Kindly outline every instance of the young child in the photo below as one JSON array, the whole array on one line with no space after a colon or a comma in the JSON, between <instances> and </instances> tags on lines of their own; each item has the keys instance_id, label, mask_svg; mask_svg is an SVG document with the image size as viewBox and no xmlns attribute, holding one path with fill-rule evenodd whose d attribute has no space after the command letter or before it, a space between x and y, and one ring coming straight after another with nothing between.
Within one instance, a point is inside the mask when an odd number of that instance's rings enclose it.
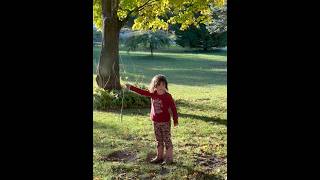
<instances>
[{"instance_id":1,"label":"young child","mask_svg":"<svg viewBox=\"0 0 320 180\"><path fill-rule=\"evenodd\" d=\"M171 124L169 111L170 109L173 115L174 126L178 126L178 117L175 104L171 94L168 93L168 83L164 75L157 75L152 78L149 88L149 91L140 89L129 84L126 84L126 87L130 90L135 92L141 95L146 96L151 98L151 108L150 117L153 122L154 130L157 143L157 157L149 162L154 163L171 164L173 161L173 147L171 139ZM166 149L166 154L164 159L164 146Z\"/></svg>"}]
</instances>

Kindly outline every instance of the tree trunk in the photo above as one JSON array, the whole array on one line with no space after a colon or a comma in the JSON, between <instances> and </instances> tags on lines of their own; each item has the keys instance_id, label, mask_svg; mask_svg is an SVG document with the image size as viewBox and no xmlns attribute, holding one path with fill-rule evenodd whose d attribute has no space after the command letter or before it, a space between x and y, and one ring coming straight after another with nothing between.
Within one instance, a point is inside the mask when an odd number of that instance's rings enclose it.
<instances>
[{"instance_id":1,"label":"tree trunk","mask_svg":"<svg viewBox=\"0 0 320 180\"><path fill-rule=\"evenodd\" d=\"M208 50L208 40L204 38L203 41L203 51L207 52Z\"/></svg>"},{"instance_id":2,"label":"tree trunk","mask_svg":"<svg viewBox=\"0 0 320 180\"><path fill-rule=\"evenodd\" d=\"M150 49L152 58L153 56L153 48L154 50L152 43L150 43Z\"/></svg>"},{"instance_id":3,"label":"tree trunk","mask_svg":"<svg viewBox=\"0 0 320 180\"><path fill-rule=\"evenodd\" d=\"M120 24L117 16L111 12L112 3L111 0L102 0L103 13L103 23L102 38L102 42L100 58L97 70L97 74L96 81L99 87L106 90L117 89L121 89L120 81L119 66L119 42Z\"/></svg>"}]
</instances>

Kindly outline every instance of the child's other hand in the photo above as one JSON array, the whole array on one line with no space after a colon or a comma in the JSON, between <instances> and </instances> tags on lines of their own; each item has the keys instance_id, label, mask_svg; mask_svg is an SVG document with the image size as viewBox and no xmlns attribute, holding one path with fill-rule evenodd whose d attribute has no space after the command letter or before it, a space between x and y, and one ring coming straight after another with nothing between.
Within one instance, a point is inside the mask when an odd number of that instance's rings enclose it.
<instances>
[{"instance_id":1,"label":"child's other hand","mask_svg":"<svg viewBox=\"0 0 320 180\"><path fill-rule=\"evenodd\" d=\"M178 122L174 122L174 127L178 126Z\"/></svg>"}]
</instances>

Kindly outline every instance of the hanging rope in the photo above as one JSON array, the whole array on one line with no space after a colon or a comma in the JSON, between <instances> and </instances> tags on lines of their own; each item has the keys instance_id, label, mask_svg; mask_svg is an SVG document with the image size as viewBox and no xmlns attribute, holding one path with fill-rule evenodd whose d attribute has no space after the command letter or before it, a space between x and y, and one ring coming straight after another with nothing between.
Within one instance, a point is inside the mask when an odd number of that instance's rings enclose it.
<instances>
[{"instance_id":1,"label":"hanging rope","mask_svg":"<svg viewBox=\"0 0 320 180\"><path fill-rule=\"evenodd\" d=\"M119 52L119 58L121 63L123 67L123 75L128 82L129 82L131 81L127 79L129 79L127 75L127 73L124 62L123 62L121 54ZM120 122L122 122L123 116L123 109L125 93L124 88L122 88L122 101L120 113ZM133 67L134 74L137 74L136 67L135 63L131 59L129 56L128 59L132 62L130 63L134 66ZM138 81L138 78L135 78L135 85ZM142 82L142 79L141 80Z\"/></svg>"},{"instance_id":2,"label":"hanging rope","mask_svg":"<svg viewBox=\"0 0 320 180\"><path fill-rule=\"evenodd\" d=\"M122 88L122 101L120 115L120 122L122 122L123 114L123 109L124 95L124 89L122 86L121 90ZM119 58L122 64L123 68L123 74L126 78L125 74L126 76L125 66L122 60L121 55L119 52L119 57L121 58Z\"/></svg>"},{"instance_id":3,"label":"hanging rope","mask_svg":"<svg viewBox=\"0 0 320 180\"><path fill-rule=\"evenodd\" d=\"M134 85L135 84L137 84L138 80L139 75L138 77L137 73L138 75L135 63L133 61L129 55L128 57L129 61L131 61L131 63L133 66L133 70L135 77Z\"/></svg>"},{"instance_id":4,"label":"hanging rope","mask_svg":"<svg viewBox=\"0 0 320 180\"><path fill-rule=\"evenodd\" d=\"M120 114L119 116L120 122L122 122L123 116L124 101L125 93L123 86L121 89L122 93L121 104ZM119 52L119 58L121 63L123 67L123 75L128 82L130 82L129 78L128 78L124 62L123 62L121 54ZM128 58L129 60L133 66L133 71L135 75L137 74L137 69L135 64L131 58L129 56ZM104 84L103 88L104 90L110 80L111 75L109 75L108 78L107 82ZM140 75L137 75L139 76L135 78L134 84L137 84L139 80ZM112 66L113 73L114 72L115 72L114 65L115 67L115 61ZM99 67L100 61L97 66L98 72L99 74ZM115 73L117 79L118 79L117 73ZM143 80L143 78L141 78L141 81L140 84ZM116 86L116 82L115 80L115 84ZM119 72L120 74L120 71ZM121 75L120 76L121 78Z\"/></svg>"}]
</instances>

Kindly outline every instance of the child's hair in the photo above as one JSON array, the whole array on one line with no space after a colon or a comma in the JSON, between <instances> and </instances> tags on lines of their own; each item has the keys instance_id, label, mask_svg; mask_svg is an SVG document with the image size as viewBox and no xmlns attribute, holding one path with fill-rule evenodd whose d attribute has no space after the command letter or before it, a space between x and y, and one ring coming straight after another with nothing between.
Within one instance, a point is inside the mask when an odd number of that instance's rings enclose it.
<instances>
[{"instance_id":1,"label":"child's hair","mask_svg":"<svg viewBox=\"0 0 320 180\"><path fill-rule=\"evenodd\" d=\"M159 85L161 84L159 83L163 82L165 85L166 90L168 91L168 84L167 80L165 76L161 74L159 74L153 77L149 86L149 91L153 93L154 89L155 88Z\"/></svg>"}]
</instances>

